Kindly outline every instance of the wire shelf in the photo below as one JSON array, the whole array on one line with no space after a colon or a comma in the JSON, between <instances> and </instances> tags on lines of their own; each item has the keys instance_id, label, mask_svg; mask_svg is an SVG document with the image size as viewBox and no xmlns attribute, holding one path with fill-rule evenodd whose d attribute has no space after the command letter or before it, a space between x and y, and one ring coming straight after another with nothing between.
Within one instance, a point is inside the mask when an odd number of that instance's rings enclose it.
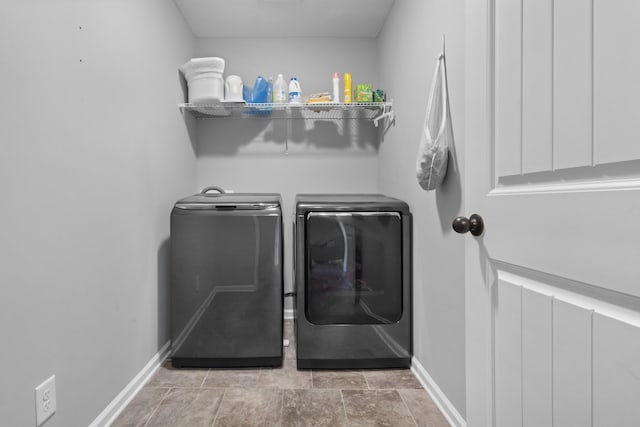
<instances>
[{"instance_id":1,"label":"wire shelf","mask_svg":"<svg viewBox=\"0 0 640 427\"><path fill-rule=\"evenodd\" d=\"M233 118L256 119L297 119L320 120L342 120L346 119L371 120L377 125L377 121L392 114L392 102L366 103L353 103L349 104L339 103L284 104L268 103L221 102L216 104L197 105L186 103L178 105L183 113L188 111L197 118Z\"/></svg>"}]
</instances>

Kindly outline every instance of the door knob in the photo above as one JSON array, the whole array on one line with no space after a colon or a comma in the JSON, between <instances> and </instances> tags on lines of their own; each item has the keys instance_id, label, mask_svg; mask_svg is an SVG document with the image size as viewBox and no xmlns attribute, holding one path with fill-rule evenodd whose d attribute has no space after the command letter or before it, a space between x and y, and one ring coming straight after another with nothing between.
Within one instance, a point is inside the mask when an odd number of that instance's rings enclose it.
<instances>
[{"instance_id":1,"label":"door knob","mask_svg":"<svg viewBox=\"0 0 640 427\"><path fill-rule=\"evenodd\" d=\"M468 232L470 232L474 236L480 236L483 232L484 228L484 224L483 220L481 216L477 214L472 214L468 219L465 217L456 217L453 221L452 226L455 231L462 234Z\"/></svg>"}]
</instances>

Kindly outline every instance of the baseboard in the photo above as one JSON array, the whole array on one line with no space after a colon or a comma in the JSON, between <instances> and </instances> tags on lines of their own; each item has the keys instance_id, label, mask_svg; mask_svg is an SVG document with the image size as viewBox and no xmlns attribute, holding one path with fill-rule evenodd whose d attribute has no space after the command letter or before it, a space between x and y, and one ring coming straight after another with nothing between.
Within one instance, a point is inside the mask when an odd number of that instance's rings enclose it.
<instances>
[{"instance_id":1,"label":"baseboard","mask_svg":"<svg viewBox=\"0 0 640 427\"><path fill-rule=\"evenodd\" d=\"M170 348L170 341L167 341L162 347L141 370L93 421L89 427L105 427L111 425L122 411L150 378L162 364L169 354Z\"/></svg>"},{"instance_id":2,"label":"baseboard","mask_svg":"<svg viewBox=\"0 0 640 427\"><path fill-rule=\"evenodd\" d=\"M438 386L418 360L413 356L412 361L411 370L425 389L451 426L458 427L466 427L466 421Z\"/></svg>"},{"instance_id":3,"label":"baseboard","mask_svg":"<svg viewBox=\"0 0 640 427\"><path fill-rule=\"evenodd\" d=\"M169 356L171 341L167 341L162 347L141 370L109 404L96 418L88 427L98 427L109 426L117 417L166 359ZM284 309L284 319L294 319L294 309Z\"/></svg>"},{"instance_id":4,"label":"baseboard","mask_svg":"<svg viewBox=\"0 0 640 427\"><path fill-rule=\"evenodd\" d=\"M149 361L141 370L109 404L96 418L88 427L105 427L111 425L122 411L167 358L169 354L171 341L167 341L163 346ZM464 419L431 377L419 361L413 356L411 363L411 370L450 424L455 427L466 427L466 422ZM294 319L294 314L293 309L284 309L284 319Z\"/></svg>"}]
</instances>

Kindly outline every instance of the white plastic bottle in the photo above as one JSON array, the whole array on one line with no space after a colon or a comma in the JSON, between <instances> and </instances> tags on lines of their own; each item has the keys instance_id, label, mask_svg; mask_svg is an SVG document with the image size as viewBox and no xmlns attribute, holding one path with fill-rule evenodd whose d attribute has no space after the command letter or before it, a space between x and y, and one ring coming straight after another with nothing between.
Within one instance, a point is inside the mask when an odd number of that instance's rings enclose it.
<instances>
[{"instance_id":1,"label":"white plastic bottle","mask_svg":"<svg viewBox=\"0 0 640 427\"><path fill-rule=\"evenodd\" d=\"M282 74L279 73L273 86L273 103L285 103L287 100L287 88L286 83Z\"/></svg>"},{"instance_id":2,"label":"white plastic bottle","mask_svg":"<svg viewBox=\"0 0 640 427\"><path fill-rule=\"evenodd\" d=\"M339 75L336 71L333 76L333 102L336 103L340 103L340 80Z\"/></svg>"},{"instance_id":3,"label":"white plastic bottle","mask_svg":"<svg viewBox=\"0 0 640 427\"><path fill-rule=\"evenodd\" d=\"M268 79L268 90L266 100L267 103L271 103L273 98L273 78L270 76Z\"/></svg>"},{"instance_id":4,"label":"white plastic bottle","mask_svg":"<svg viewBox=\"0 0 640 427\"><path fill-rule=\"evenodd\" d=\"M289 103L301 103L301 90L299 82L298 82L296 77L291 77L291 79L289 85Z\"/></svg>"}]
</instances>

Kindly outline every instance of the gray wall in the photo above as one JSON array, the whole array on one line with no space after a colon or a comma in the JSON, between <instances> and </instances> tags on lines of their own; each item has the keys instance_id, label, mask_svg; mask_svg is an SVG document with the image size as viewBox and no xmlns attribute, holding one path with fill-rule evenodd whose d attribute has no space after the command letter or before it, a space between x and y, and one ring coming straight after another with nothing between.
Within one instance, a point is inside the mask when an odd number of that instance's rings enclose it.
<instances>
[{"instance_id":1,"label":"gray wall","mask_svg":"<svg viewBox=\"0 0 640 427\"><path fill-rule=\"evenodd\" d=\"M198 186L217 185L239 192L277 192L283 195L285 242L292 243L291 226L295 195L299 193L320 192L344 193L365 192L378 192L377 130L372 123L349 120L331 121L291 120L288 124L284 121L258 120L226 120L202 119L193 127L198 141ZM378 84L378 61L376 40L369 38L336 39L328 38L284 38L280 39L220 38L214 39L196 39L196 56L220 56L226 59L225 75L238 74L248 86L253 86L256 76L275 77L281 72L287 81L293 75L299 79L304 94L321 91L331 91L333 73L351 72L355 82L368 82ZM285 246L285 291L291 291L291 244Z\"/></svg>"},{"instance_id":2,"label":"gray wall","mask_svg":"<svg viewBox=\"0 0 640 427\"><path fill-rule=\"evenodd\" d=\"M0 334L3 343L0 353L0 424L8 426L35 426L34 388L51 375L56 374L58 410L46 427L88 425L168 340L166 259L170 207L176 199L195 190L195 154L176 104L184 99L176 67L192 56L193 39L171 0L101 1L71 0L8 1L0 2L0 187L3 201L0 213Z\"/></svg>"},{"instance_id":3,"label":"gray wall","mask_svg":"<svg viewBox=\"0 0 640 427\"><path fill-rule=\"evenodd\" d=\"M168 339L167 286L168 214L173 201L206 185L216 184L239 191L271 191L283 193L288 243L294 194L302 192L382 192L409 201L414 213L415 355L463 415L464 411L464 311L462 239L450 232L448 223L461 209L460 177L455 168L462 165L463 131L464 1L397 0L380 39L208 39L195 41L170 0L36 0L29 2L13 0L0 3L0 113L0 186L4 200L0 214L0 330L4 343L0 358L0 418L6 425L35 425L33 388L53 373L57 376L58 411L47 426L86 425L94 419ZM377 153L377 130L370 124L348 121L298 121L289 123L262 121L184 121L175 105L184 100L176 68L191 56L217 55L227 58L226 74L237 73L251 86L256 76L297 75L305 92L330 90L332 72L352 71L355 82L369 82L386 89L393 99L397 118ZM458 162L441 191L426 194L416 184L413 167L429 87L442 32L447 33L449 75Z\"/></svg>"},{"instance_id":4,"label":"gray wall","mask_svg":"<svg viewBox=\"0 0 640 427\"><path fill-rule=\"evenodd\" d=\"M379 152L379 187L381 192L404 199L410 204L414 217L414 354L461 414L465 415L464 239L452 231L450 225L454 217L465 212L462 206L461 172L464 162L464 110L465 2L461 0L397 0L379 38L379 50L381 81L395 100L396 123L387 133ZM446 55L452 118L455 137L454 157L450 162L448 175L442 187L435 191L425 192L419 186L415 177L415 161L430 87L437 58L442 46L442 34L446 34Z\"/></svg>"}]
</instances>

